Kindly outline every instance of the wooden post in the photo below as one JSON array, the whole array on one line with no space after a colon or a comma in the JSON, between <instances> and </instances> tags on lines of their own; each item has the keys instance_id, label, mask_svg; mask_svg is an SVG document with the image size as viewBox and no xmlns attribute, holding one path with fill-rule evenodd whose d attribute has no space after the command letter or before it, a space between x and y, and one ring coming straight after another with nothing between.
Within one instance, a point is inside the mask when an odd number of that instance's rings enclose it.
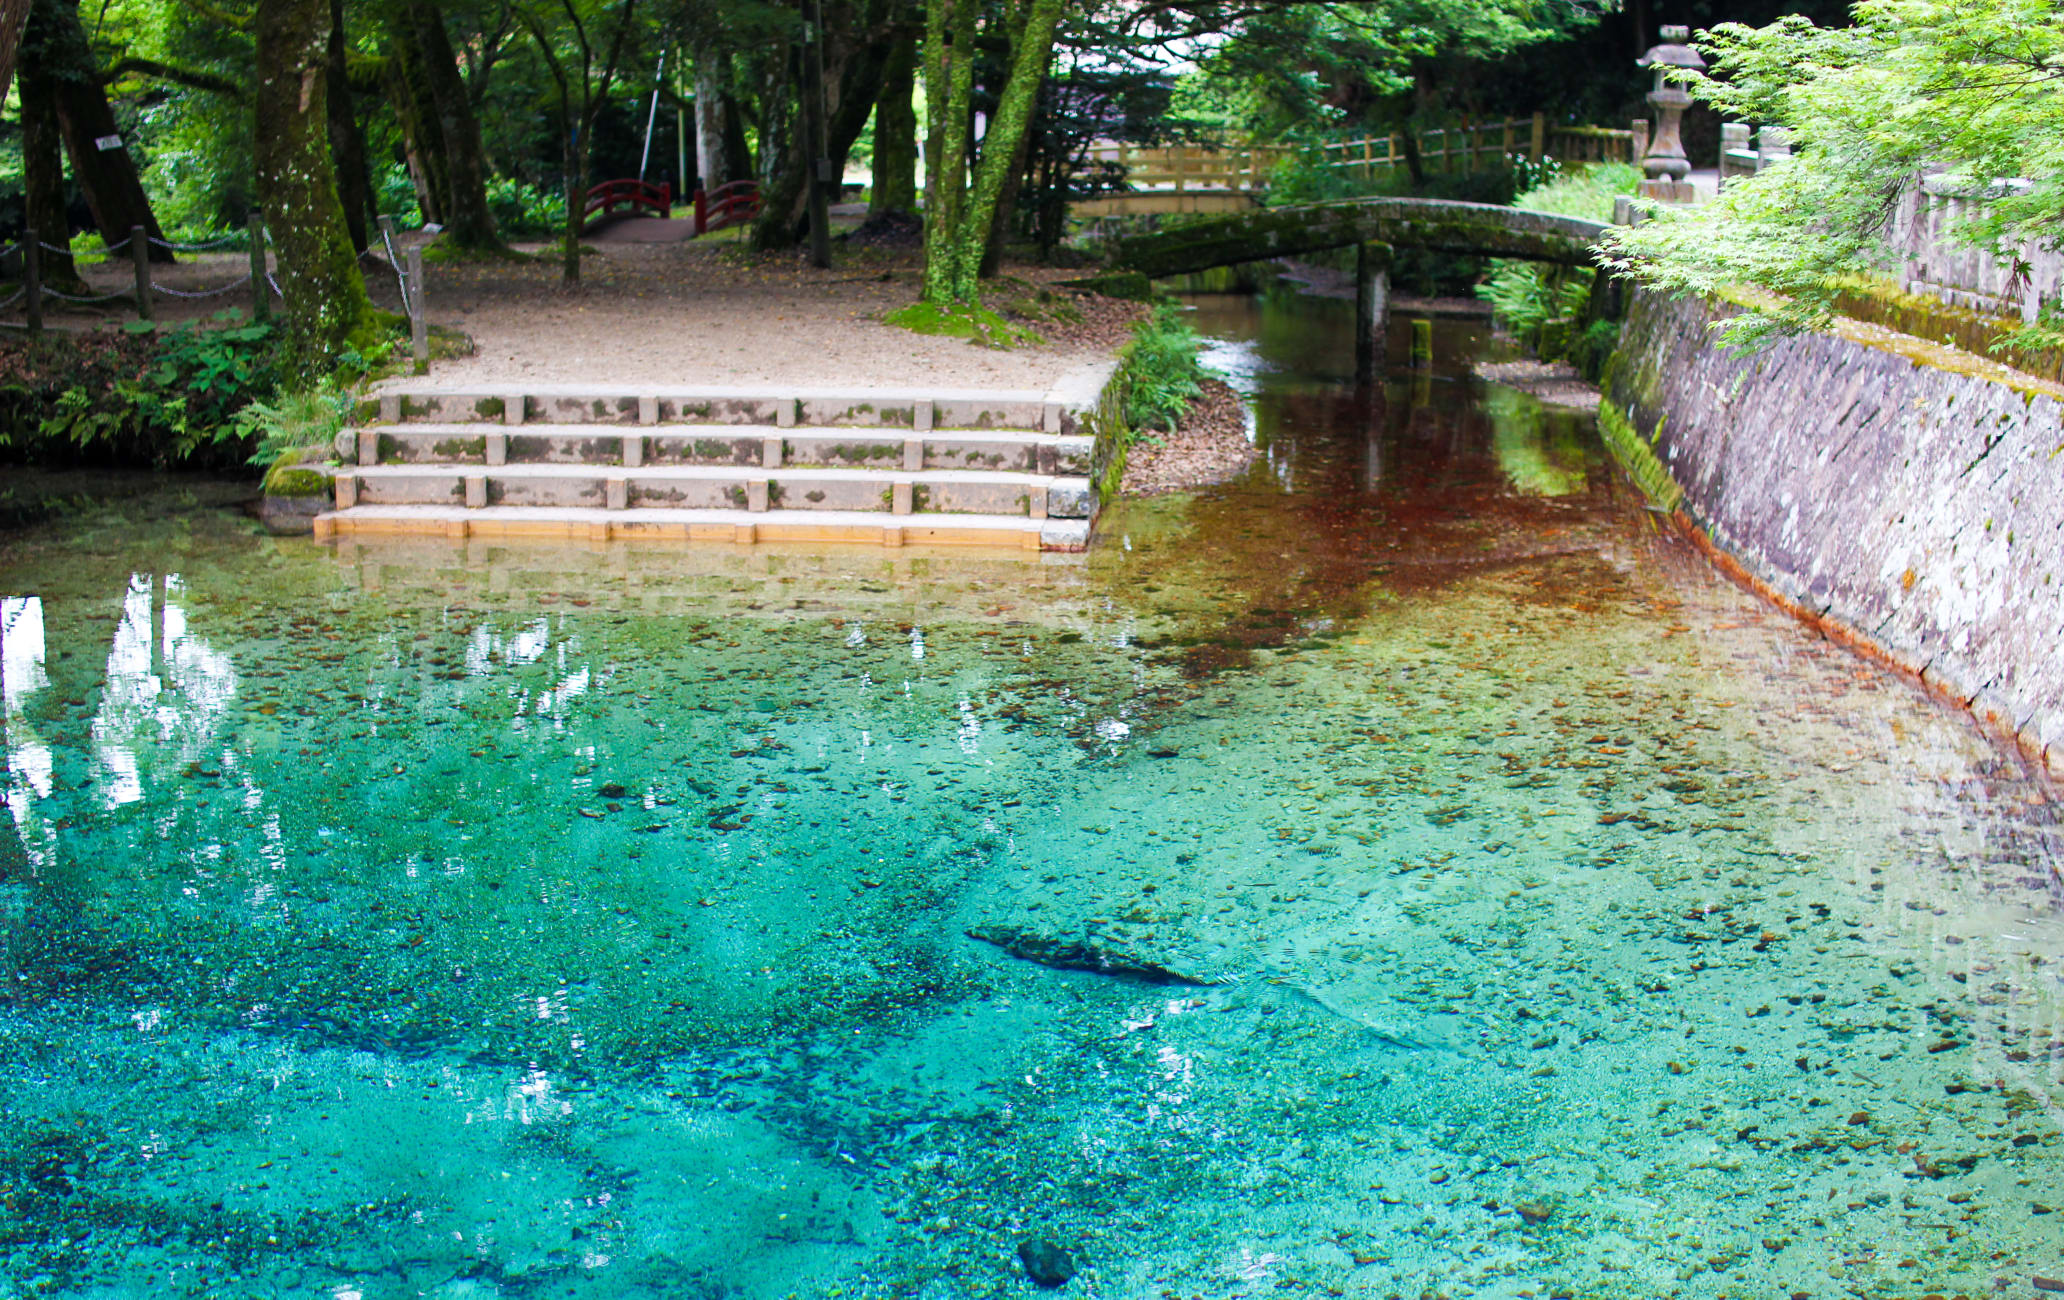
<instances>
[{"instance_id":1,"label":"wooden post","mask_svg":"<svg viewBox=\"0 0 2064 1300\"><path fill-rule=\"evenodd\" d=\"M43 326L39 231L28 229L22 233L26 326L31 334L40 333Z\"/></svg>"},{"instance_id":2,"label":"wooden post","mask_svg":"<svg viewBox=\"0 0 2064 1300\"><path fill-rule=\"evenodd\" d=\"M693 211L694 233L699 236L707 233L707 191L698 185L693 194Z\"/></svg>"},{"instance_id":3,"label":"wooden post","mask_svg":"<svg viewBox=\"0 0 2064 1300\"><path fill-rule=\"evenodd\" d=\"M1389 282L1388 273L1392 250L1387 244L1364 242L1356 247L1356 371L1358 384L1368 384L1378 371L1378 355L1384 344Z\"/></svg>"},{"instance_id":4,"label":"wooden post","mask_svg":"<svg viewBox=\"0 0 2064 1300\"><path fill-rule=\"evenodd\" d=\"M414 245L407 250L408 277L410 289L409 297L412 309L410 327L413 356L416 374L427 374L429 369L429 356L427 336L427 311L426 290L421 245Z\"/></svg>"},{"instance_id":5,"label":"wooden post","mask_svg":"<svg viewBox=\"0 0 2064 1300\"><path fill-rule=\"evenodd\" d=\"M1546 138L1546 130L1545 113L1538 111L1532 114L1529 156L1537 162L1545 158Z\"/></svg>"},{"instance_id":6,"label":"wooden post","mask_svg":"<svg viewBox=\"0 0 2064 1300\"><path fill-rule=\"evenodd\" d=\"M1475 128L1465 115L1461 128L1462 170L1466 175L1473 171L1475 153L1476 135Z\"/></svg>"},{"instance_id":7,"label":"wooden post","mask_svg":"<svg viewBox=\"0 0 2064 1300\"><path fill-rule=\"evenodd\" d=\"M1410 351L1410 364L1415 368L1431 368L1433 355L1432 336L1432 320L1423 318L1412 320L1412 335Z\"/></svg>"},{"instance_id":8,"label":"wooden post","mask_svg":"<svg viewBox=\"0 0 2064 1300\"><path fill-rule=\"evenodd\" d=\"M139 319L147 322L153 320L152 290L149 255L150 247L145 229L140 226L131 226L129 245L135 272L135 292Z\"/></svg>"},{"instance_id":9,"label":"wooden post","mask_svg":"<svg viewBox=\"0 0 2064 1300\"><path fill-rule=\"evenodd\" d=\"M253 320L258 321L268 320L271 313L270 290L265 240L265 229L261 212L254 210L248 216L250 274L253 294Z\"/></svg>"}]
</instances>

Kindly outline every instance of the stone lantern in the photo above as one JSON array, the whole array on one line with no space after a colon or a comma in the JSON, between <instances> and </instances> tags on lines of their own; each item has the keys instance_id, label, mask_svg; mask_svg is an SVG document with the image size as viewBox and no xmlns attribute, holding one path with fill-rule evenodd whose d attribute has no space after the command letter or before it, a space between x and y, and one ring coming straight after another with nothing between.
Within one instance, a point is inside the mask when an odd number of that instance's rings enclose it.
<instances>
[{"instance_id":1,"label":"stone lantern","mask_svg":"<svg viewBox=\"0 0 2064 1300\"><path fill-rule=\"evenodd\" d=\"M1663 26L1658 30L1662 42L1654 46L1638 62L1638 66L1655 68L1654 87L1646 98L1656 111L1656 127L1641 163L1648 179L1640 186L1641 195L1667 202L1688 203L1695 201L1695 191L1686 179L1691 169L1681 139L1682 115L1692 102L1690 93L1666 80L1668 68L1701 69L1707 67L1702 57L1685 43L1689 38L1688 26Z\"/></svg>"}]
</instances>

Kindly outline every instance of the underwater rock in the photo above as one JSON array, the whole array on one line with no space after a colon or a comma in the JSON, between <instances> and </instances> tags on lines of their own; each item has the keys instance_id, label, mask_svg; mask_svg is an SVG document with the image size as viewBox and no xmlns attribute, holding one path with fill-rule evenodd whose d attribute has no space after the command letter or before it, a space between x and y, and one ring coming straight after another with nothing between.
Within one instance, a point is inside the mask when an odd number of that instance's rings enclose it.
<instances>
[{"instance_id":1,"label":"underwater rock","mask_svg":"<svg viewBox=\"0 0 2064 1300\"><path fill-rule=\"evenodd\" d=\"M1029 1278L1039 1286L1047 1288L1059 1287L1076 1275L1077 1268L1069 1253L1048 1241L1027 1239L1019 1244L1018 1254Z\"/></svg>"},{"instance_id":2,"label":"underwater rock","mask_svg":"<svg viewBox=\"0 0 2064 1300\"><path fill-rule=\"evenodd\" d=\"M626 787L619 783L609 782L598 787L597 794L604 799L622 799L627 793Z\"/></svg>"},{"instance_id":3,"label":"underwater rock","mask_svg":"<svg viewBox=\"0 0 2064 1300\"><path fill-rule=\"evenodd\" d=\"M1205 978L1183 973L1130 953L1114 945L1091 939L1055 938L1012 926L983 926L966 930L966 936L1001 948L1012 956L1056 969L1079 970L1141 980L1148 983L1196 986L1223 984L1231 980Z\"/></svg>"}]
</instances>

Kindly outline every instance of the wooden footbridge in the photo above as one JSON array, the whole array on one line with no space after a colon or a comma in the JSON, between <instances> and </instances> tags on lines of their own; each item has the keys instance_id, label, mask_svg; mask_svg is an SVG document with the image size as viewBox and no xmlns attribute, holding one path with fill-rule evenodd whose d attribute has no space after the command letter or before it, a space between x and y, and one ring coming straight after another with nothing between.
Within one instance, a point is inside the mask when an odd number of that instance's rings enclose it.
<instances>
[{"instance_id":1,"label":"wooden footbridge","mask_svg":"<svg viewBox=\"0 0 2064 1300\"><path fill-rule=\"evenodd\" d=\"M1647 145L1647 122L1636 119L1629 130L1551 123L1539 112L1531 118L1472 123L1421 131L1409 143L1402 133L1335 139L1308 147L1313 162L1325 170L1363 182L1404 168L1415 149L1421 169L1444 173L1465 173L1505 166L1514 158L1570 162L1637 161ZM1070 203L1070 216L1083 219L1110 216L1235 213L1257 209L1277 167L1306 151L1296 146L1231 138L1147 147L1108 140L1089 145L1086 163L1116 170L1124 179L1123 190Z\"/></svg>"}]
</instances>

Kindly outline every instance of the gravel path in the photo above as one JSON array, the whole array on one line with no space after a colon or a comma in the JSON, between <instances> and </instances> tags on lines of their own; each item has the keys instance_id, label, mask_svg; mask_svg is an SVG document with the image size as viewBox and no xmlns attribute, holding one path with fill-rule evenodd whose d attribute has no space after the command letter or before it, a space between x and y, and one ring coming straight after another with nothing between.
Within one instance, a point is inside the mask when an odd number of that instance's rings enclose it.
<instances>
[{"instance_id":1,"label":"gravel path","mask_svg":"<svg viewBox=\"0 0 2064 1300\"><path fill-rule=\"evenodd\" d=\"M1138 314L1130 305L1064 293L1089 319L1082 324L1033 323L1049 343L1002 352L953 338L920 335L880 323L884 313L915 300L919 284L915 249L852 248L842 251L835 268L819 271L792 256L753 262L734 246L699 241L687 244L604 242L583 261L583 288L571 295L561 289L556 261L439 264L428 273L431 320L463 331L476 341L475 356L434 363L430 380L441 386L586 382L746 384L1046 388L1070 372L1107 358ZM1079 272L1012 267L1024 293Z\"/></svg>"},{"instance_id":2,"label":"gravel path","mask_svg":"<svg viewBox=\"0 0 2064 1300\"><path fill-rule=\"evenodd\" d=\"M475 355L432 363L431 384L457 388L526 381L536 383L739 384L1047 388L1071 372L1109 358L1141 313L1134 304L1056 290L1085 320L1028 322L1048 343L1002 351L883 325L880 317L918 297L921 254L911 246L840 246L833 269L818 271L796 256L750 259L730 233L688 243L655 243L604 237L583 260L584 287L572 295L561 289L557 258L429 265L430 320L472 337ZM244 253L212 253L154 269L156 283L191 294L230 284L249 271ZM54 329L114 328L136 316L128 298L84 308L52 300L45 314ZM226 307L250 310L247 286L217 296L190 298L159 295L154 304L161 322L204 319ZM1012 265L994 306L1083 272ZM128 292L134 275L125 261L112 260L79 268L94 293ZM367 283L377 306L400 308L391 267L370 264Z\"/></svg>"}]
</instances>

